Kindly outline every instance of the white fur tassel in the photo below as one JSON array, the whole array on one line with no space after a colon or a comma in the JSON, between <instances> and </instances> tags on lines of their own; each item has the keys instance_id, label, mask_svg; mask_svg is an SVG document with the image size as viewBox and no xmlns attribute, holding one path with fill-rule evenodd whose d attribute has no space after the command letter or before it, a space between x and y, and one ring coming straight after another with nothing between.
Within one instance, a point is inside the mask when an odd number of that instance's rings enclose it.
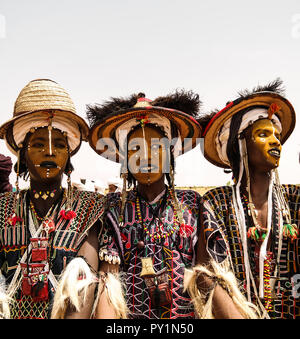
<instances>
[{"instance_id":1,"label":"white fur tassel","mask_svg":"<svg viewBox=\"0 0 300 339\"><path fill-rule=\"evenodd\" d=\"M65 315L66 311L69 306L73 306L78 313L84 304L85 304L88 293L89 287L93 284L97 282L97 278L95 274L91 272L90 268L83 258L74 258L66 267L62 274L58 285L55 293L54 300L51 317L53 319L63 319Z\"/></svg>"},{"instance_id":2,"label":"white fur tassel","mask_svg":"<svg viewBox=\"0 0 300 339\"><path fill-rule=\"evenodd\" d=\"M126 302L124 295L123 288L120 278L120 274L106 273L101 273L99 279L98 294L94 306L97 307L100 297L104 292L107 297L109 302L113 307L116 318L121 319L128 319L128 310ZM94 313L95 309L94 310L92 313Z\"/></svg>"},{"instance_id":3,"label":"white fur tassel","mask_svg":"<svg viewBox=\"0 0 300 339\"><path fill-rule=\"evenodd\" d=\"M240 291L234 274L228 270L227 266L223 264L221 265L213 261L210 263L211 271L206 266L198 265L191 270L185 270L184 283L184 290L187 290L191 298L194 305L195 311L198 317L204 319L213 319L213 305L212 301L215 288L212 289L207 299L200 292L197 286L197 281L199 274L204 274L213 279L218 281L222 281L222 285L225 285L227 290L230 291L231 298L237 309L244 318L253 319L259 318L257 308L244 297Z\"/></svg>"},{"instance_id":4,"label":"white fur tassel","mask_svg":"<svg viewBox=\"0 0 300 339\"><path fill-rule=\"evenodd\" d=\"M0 319L9 319L10 317L10 304L12 300L8 295L6 292L5 286L1 281L0 283Z\"/></svg>"}]
</instances>

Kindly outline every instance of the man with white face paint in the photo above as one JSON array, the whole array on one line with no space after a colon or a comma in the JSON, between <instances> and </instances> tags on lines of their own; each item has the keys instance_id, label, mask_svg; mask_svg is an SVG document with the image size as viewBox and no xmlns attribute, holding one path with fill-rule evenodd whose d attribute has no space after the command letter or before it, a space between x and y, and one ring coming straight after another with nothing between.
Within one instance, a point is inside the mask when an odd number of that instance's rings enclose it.
<instances>
[{"instance_id":1,"label":"man with white face paint","mask_svg":"<svg viewBox=\"0 0 300 339\"><path fill-rule=\"evenodd\" d=\"M295 124L295 112L289 101L282 96L281 79L277 80L264 87L257 87L252 92L246 91L241 93L239 98L227 104L225 108L202 119L202 124L206 120L206 126L204 134L204 156L214 165L232 170L234 182L233 186L218 187L206 193L203 198L203 235L208 248L215 248L209 253L219 262L228 260L237 278L241 283L241 288L249 300L256 304L265 318L294 318L300 316L300 301L293 298L292 279L299 270L297 258L298 248L298 204L299 187L291 185L280 185L277 169L279 164L283 144L293 131ZM219 241L220 233L225 241Z\"/></svg>"}]
</instances>

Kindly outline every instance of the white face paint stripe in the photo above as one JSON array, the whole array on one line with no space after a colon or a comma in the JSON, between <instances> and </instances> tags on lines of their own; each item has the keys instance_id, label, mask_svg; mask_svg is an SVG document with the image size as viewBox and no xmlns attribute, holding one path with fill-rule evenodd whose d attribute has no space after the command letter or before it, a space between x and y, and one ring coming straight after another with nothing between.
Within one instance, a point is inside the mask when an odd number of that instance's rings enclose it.
<instances>
[{"instance_id":1,"label":"white face paint stripe","mask_svg":"<svg viewBox=\"0 0 300 339\"><path fill-rule=\"evenodd\" d=\"M276 132L275 127L276 126L272 125L273 130L273 134L276 140L281 144L281 142L276 136Z\"/></svg>"},{"instance_id":2,"label":"white face paint stripe","mask_svg":"<svg viewBox=\"0 0 300 339\"><path fill-rule=\"evenodd\" d=\"M50 126L52 125L48 126L49 134L49 153L51 157L52 155L52 126Z\"/></svg>"},{"instance_id":3,"label":"white face paint stripe","mask_svg":"<svg viewBox=\"0 0 300 339\"><path fill-rule=\"evenodd\" d=\"M147 159L148 161L147 152L148 154L147 150L148 151L146 148L146 142L145 133L144 126L142 126L143 137L144 145L144 156L145 160Z\"/></svg>"}]
</instances>

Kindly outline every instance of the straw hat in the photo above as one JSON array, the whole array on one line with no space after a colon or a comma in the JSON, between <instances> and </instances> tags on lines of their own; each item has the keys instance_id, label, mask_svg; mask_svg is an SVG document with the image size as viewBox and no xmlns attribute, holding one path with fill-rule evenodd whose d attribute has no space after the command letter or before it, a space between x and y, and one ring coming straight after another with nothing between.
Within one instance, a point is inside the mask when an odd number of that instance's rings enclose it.
<instances>
[{"instance_id":1,"label":"straw hat","mask_svg":"<svg viewBox=\"0 0 300 339\"><path fill-rule=\"evenodd\" d=\"M105 154L108 159L118 162L122 162L123 156L119 143L116 148L108 149L99 149L98 144L100 139L112 140L117 141L116 132L121 129L131 120L149 119L149 122L153 121L152 117L165 118L170 122L174 129L178 130L182 144L182 149L186 152L197 145L197 139L201 137L201 127L194 117L198 113L198 109L200 104L199 97L191 92L182 92L164 97L160 97L152 101L146 98L144 94L132 95L129 99L112 98L112 101L100 106L88 107L88 118L91 124L89 139L89 143L96 153L101 155ZM183 112L182 109L186 106L187 110ZM163 107L164 104L170 107Z\"/></svg>"},{"instance_id":2,"label":"straw hat","mask_svg":"<svg viewBox=\"0 0 300 339\"><path fill-rule=\"evenodd\" d=\"M8 146L13 153L17 153L18 146L14 138L12 131L14 124L20 119L26 117L29 119L33 117L40 117L44 119L51 115L54 116L53 121L56 115L58 117L63 117L76 124L81 136L82 140L87 141L88 133L88 127L85 121L81 117L76 114L76 110L74 104L66 90L54 81L47 79L38 79L29 82L21 91L15 103L14 108L13 117L2 125L0 128L0 139L6 139ZM71 154L74 154L78 151L79 147L72 150Z\"/></svg>"},{"instance_id":3,"label":"straw hat","mask_svg":"<svg viewBox=\"0 0 300 339\"><path fill-rule=\"evenodd\" d=\"M219 133L224 124L224 123L243 110L248 108L263 107L269 109L272 104L276 104L280 109L276 111L276 115L279 119L282 125L281 138L281 144L284 144L294 129L296 117L294 109L290 102L284 97L276 91L282 83L279 79L277 82L272 84L274 86L267 86L259 88L251 93L248 92L235 100L228 103L225 108L224 108L215 114L208 123L204 131L204 155L206 159L216 166L224 168L230 168L230 166L223 161L218 154L216 142ZM270 89L269 91L262 89Z\"/></svg>"}]
</instances>

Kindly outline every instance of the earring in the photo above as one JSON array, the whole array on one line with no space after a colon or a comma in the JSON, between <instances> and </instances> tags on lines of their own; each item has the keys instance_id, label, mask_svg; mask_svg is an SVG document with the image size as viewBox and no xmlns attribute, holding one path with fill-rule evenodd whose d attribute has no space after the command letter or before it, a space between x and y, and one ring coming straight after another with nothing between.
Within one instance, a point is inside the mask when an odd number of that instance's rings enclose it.
<instances>
[{"instance_id":1,"label":"earring","mask_svg":"<svg viewBox=\"0 0 300 339\"><path fill-rule=\"evenodd\" d=\"M72 202L73 190L71 182L71 175L72 171L69 171L67 174L67 195L66 210L68 211L72 209Z\"/></svg>"},{"instance_id":2,"label":"earring","mask_svg":"<svg viewBox=\"0 0 300 339\"><path fill-rule=\"evenodd\" d=\"M174 176L174 171L173 166L170 165L170 175L171 187L170 189L172 193L173 202L176 210L179 222L179 226L184 225L183 215L181 207L178 200L177 195L175 191L174 181L175 183Z\"/></svg>"},{"instance_id":3,"label":"earring","mask_svg":"<svg viewBox=\"0 0 300 339\"><path fill-rule=\"evenodd\" d=\"M18 200L19 198L19 193L20 195L19 186L19 178L20 174L19 176L20 162L20 151L22 150L18 149L17 156L17 165L16 180L15 184L16 190L16 196Z\"/></svg>"},{"instance_id":4,"label":"earring","mask_svg":"<svg viewBox=\"0 0 300 339\"><path fill-rule=\"evenodd\" d=\"M127 195L127 182L128 174L126 169L126 172L122 172L121 176L123 180L122 194L121 199L121 210L119 219L119 223L121 227L123 226L124 222L124 212Z\"/></svg>"},{"instance_id":5,"label":"earring","mask_svg":"<svg viewBox=\"0 0 300 339\"><path fill-rule=\"evenodd\" d=\"M71 220L75 218L77 214L76 212L72 210L73 196L73 189L71 183L71 178L70 176L72 172L71 170L67 172L67 190L66 195L64 191L64 197L66 197L65 209L64 209L60 211L60 215L63 219L67 220Z\"/></svg>"},{"instance_id":6,"label":"earring","mask_svg":"<svg viewBox=\"0 0 300 339\"><path fill-rule=\"evenodd\" d=\"M9 222L11 225L15 225L17 221L18 222L21 222L22 220L23 219L19 217L21 208L21 203L22 203L20 195L19 183L19 179L20 173L19 175L20 161L20 153L22 146L22 144L20 144L17 153L17 163L16 180L15 185L16 189L15 198L15 207L14 214L9 218Z\"/></svg>"}]
</instances>

